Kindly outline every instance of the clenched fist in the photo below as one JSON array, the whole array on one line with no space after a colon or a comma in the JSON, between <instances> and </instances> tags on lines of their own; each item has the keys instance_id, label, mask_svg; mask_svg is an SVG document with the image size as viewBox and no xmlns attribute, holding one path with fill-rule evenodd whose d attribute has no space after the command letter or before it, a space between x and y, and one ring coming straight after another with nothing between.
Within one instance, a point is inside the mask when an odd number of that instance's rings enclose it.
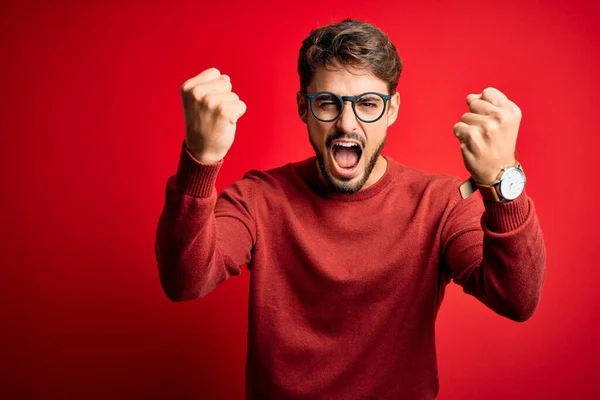
<instances>
[{"instance_id":1,"label":"clenched fist","mask_svg":"<svg viewBox=\"0 0 600 400\"><path fill-rule=\"evenodd\" d=\"M232 85L229 77L220 73L216 68L210 68L183 83L181 90L186 126L185 145L198 161L208 164L214 164L222 160L233 144L237 121L246 112L246 106L232 90Z\"/></svg>"},{"instance_id":2,"label":"clenched fist","mask_svg":"<svg viewBox=\"0 0 600 400\"><path fill-rule=\"evenodd\" d=\"M479 94L469 94L466 99L470 111L463 115L460 122L456 123L453 129L460 142L464 164L474 180L479 183L489 184L495 181L503 168L515 165L515 150L519 127L522 116L521 111L517 105L511 101L499 90L490 87L485 89Z\"/></svg>"}]
</instances>

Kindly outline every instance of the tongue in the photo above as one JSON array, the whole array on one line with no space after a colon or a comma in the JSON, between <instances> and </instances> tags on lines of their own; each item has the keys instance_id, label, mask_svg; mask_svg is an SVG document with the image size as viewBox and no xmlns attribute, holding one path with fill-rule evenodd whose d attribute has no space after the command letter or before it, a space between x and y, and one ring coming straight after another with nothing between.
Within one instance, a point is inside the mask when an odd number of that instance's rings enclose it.
<instances>
[{"instance_id":1,"label":"tongue","mask_svg":"<svg viewBox=\"0 0 600 400\"><path fill-rule=\"evenodd\" d=\"M337 147L334 151L334 156L335 160L340 167L345 168L353 168L358 162L359 157L357 152L354 148L348 147Z\"/></svg>"}]
</instances>

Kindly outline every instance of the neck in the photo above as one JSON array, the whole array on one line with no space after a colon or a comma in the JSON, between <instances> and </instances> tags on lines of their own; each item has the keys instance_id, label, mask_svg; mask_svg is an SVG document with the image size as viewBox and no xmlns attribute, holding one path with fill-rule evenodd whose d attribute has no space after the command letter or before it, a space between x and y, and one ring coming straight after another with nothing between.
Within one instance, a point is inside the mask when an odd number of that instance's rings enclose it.
<instances>
[{"instance_id":1,"label":"neck","mask_svg":"<svg viewBox=\"0 0 600 400\"><path fill-rule=\"evenodd\" d=\"M365 183L361 190L363 190L373 185L381 179L385 173L387 169L387 160L382 156L378 154L378 159L368 179Z\"/></svg>"}]
</instances>

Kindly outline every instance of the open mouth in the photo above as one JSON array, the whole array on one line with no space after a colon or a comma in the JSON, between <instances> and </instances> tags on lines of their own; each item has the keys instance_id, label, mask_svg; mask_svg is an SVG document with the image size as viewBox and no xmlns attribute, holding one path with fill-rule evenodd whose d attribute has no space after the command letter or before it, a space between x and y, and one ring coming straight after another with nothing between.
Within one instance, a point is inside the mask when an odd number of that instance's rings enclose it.
<instances>
[{"instance_id":1,"label":"open mouth","mask_svg":"<svg viewBox=\"0 0 600 400\"><path fill-rule=\"evenodd\" d=\"M350 179L355 177L362 159L363 148L360 142L352 140L337 140L332 143L330 150L330 154L333 166L333 172L341 178Z\"/></svg>"}]
</instances>

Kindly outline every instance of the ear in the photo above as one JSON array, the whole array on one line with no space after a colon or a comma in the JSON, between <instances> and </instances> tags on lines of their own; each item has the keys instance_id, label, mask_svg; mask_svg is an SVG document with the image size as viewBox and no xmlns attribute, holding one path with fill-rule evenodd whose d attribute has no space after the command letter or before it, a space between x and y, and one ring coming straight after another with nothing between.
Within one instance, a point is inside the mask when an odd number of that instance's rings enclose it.
<instances>
[{"instance_id":1,"label":"ear","mask_svg":"<svg viewBox=\"0 0 600 400\"><path fill-rule=\"evenodd\" d=\"M388 127L390 126L396 121L400 105L400 96L398 92L395 92L390 99L387 113L388 115Z\"/></svg>"},{"instance_id":2,"label":"ear","mask_svg":"<svg viewBox=\"0 0 600 400\"><path fill-rule=\"evenodd\" d=\"M308 105L306 99L306 95L300 91L298 92L297 93L297 101L298 113L300 118L305 124L307 123L308 115Z\"/></svg>"}]
</instances>

